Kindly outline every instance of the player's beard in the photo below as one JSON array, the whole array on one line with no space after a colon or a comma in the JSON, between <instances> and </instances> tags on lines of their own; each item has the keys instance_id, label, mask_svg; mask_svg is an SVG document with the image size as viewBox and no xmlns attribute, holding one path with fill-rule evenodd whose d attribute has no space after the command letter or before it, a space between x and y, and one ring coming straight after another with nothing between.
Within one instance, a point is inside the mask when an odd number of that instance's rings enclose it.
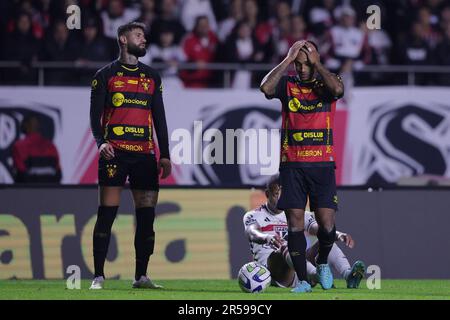
<instances>
[{"instance_id":1,"label":"player's beard","mask_svg":"<svg viewBox=\"0 0 450 320\"><path fill-rule=\"evenodd\" d=\"M145 56L146 52L146 47L142 48L134 44L129 44L127 48L127 52L131 55L133 55L137 57L141 57Z\"/></svg>"}]
</instances>

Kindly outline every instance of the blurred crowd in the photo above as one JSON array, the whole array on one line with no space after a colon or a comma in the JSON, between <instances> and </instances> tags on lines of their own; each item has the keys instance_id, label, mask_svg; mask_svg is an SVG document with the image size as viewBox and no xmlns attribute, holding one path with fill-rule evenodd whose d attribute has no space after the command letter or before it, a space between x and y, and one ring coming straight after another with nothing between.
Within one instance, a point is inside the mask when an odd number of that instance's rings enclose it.
<instances>
[{"instance_id":1,"label":"blurred crowd","mask_svg":"<svg viewBox=\"0 0 450 320\"><path fill-rule=\"evenodd\" d=\"M108 62L118 57L116 31L119 25L132 21L142 21L147 27L148 52L140 61L149 64L160 62L166 64L162 69L164 78L175 85L200 88L222 86L223 73L205 68L205 64L213 62L274 64L282 60L293 43L300 39L310 39L318 45L322 61L330 69L341 74L355 74L354 80L362 84L383 84L390 81L402 81L400 75L373 73L354 73L366 65L429 65L450 66L450 0L278 0L77 0L12 0L0 2L0 8L3 18L0 22L0 36L3 45L0 49L0 59L4 61L20 61L20 68L5 70L1 83L36 84L37 70L30 67L32 61L65 62L74 62L78 68L69 72L63 68L46 71L46 84L53 85L60 84L81 85L88 84L94 70L82 67L94 62ZM242 87L257 85L266 71L249 72L244 70L237 70L232 75L233 86ZM66 9L71 3L81 7L81 30L69 30L66 26ZM381 8L381 30L368 30L366 23L368 6L374 4ZM429 84L450 85L449 74L433 76L422 74L416 78L417 84ZM180 70L179 65L184 62L192 62L193 68Z\"/></svg>"}]
</instances>

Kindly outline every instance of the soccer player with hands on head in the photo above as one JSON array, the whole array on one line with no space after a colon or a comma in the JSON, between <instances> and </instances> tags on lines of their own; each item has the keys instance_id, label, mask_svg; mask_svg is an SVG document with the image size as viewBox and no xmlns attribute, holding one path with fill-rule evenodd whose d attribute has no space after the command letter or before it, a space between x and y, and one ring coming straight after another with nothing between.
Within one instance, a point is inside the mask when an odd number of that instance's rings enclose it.
<instances>
[{"instance_id":1,"label":"soccer player with hands on head","mask_svg":"<svg viewBox=\"0 0 450 320\"><path fill-rule=\"evenodd\" d=\"M299 281L297 287L291 290L296 293L311 292L311 287L307 280L306 248L307 242L304 234L306 198L310 199L311 208L315 213L319 227L317 233L319 244L317 263L317 276L323 289L330 289L333 284L333 276L328 263L328 257L336 239L335 216L337 205L333 127L336 102L344 93L344 87L339 76L331 73L321 64L317 46L308 40L294 42L285 59L268 73L261 82L260 89L268 99L276 98L280 100L282 107L282 140L280 156L280 183L283 191L276 208L286 212L288 227L288 249ZM285 72L293 62L297 75L293 76L284 76Z\"/></svg>"}]
</instances>

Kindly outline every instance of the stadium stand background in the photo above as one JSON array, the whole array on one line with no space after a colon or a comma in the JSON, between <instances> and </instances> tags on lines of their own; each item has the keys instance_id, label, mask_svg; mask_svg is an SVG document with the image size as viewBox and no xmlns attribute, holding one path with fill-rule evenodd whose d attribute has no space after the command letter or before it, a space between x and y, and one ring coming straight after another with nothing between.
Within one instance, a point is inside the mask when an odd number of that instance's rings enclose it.
<instances>
[{"instance_id":1,"label":"stadium stand background","mask_svg":"<svg viewBox=\"0 0 450 320\"><path fill-rule=\"evenodd\" d=\"M88 85L90 77L98 66L117 57L116 30L118 25L133 20L144 22L148 27L149 55L142 61L163 64L158 66L166 76L187 87L257 86L263 73L285 56L290 45L300 37L315 40L319 45L323 62L331 69L348 76L347 85L394 85L399 84L450 85L449 73L429 66L450 66L450 2L446 0L359 1L327 0L316 1L308 0L273 1L243 0L146 0L142 1L104 0L55 1L51 0L17 0L1 2L3 18L0 23L2 46L0 50L2 75L0 80L2 84ZM82 30L70 31L64 27L67 16L65 9L70 4L80 5L82 15ZM382 29L369 33L365 23L367 17L366 8L372 4L380 5ZM251 75L233 71L247 68L230 64L258 64ZM194 29L197 16L205 16L208 21ZM212 67L211 71L198 70L198 67L210 69L203 62L221 64ZM197 52L191 48L203 41L204 50ZM201 84L192 80L199 76L205 79ZM408 66L416 67L413 76Z\"/></svg>"}]
</instances>

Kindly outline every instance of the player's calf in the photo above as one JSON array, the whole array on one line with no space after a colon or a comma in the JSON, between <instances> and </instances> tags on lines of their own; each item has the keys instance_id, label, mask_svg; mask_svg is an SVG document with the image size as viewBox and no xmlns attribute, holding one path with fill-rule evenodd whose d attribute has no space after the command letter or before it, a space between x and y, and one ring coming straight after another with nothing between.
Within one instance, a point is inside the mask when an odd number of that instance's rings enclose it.
<instances>
[{"instance_id":1,"label":"player's calf","mask_svg":"<svg viewBox=\"0 0 450 320\"><path fill-rule=\"evenodd\" d=\"M324 228L321 225L318 230L317 237L319 241L319 252L317 260L317 265L327 264L328 256L332 248L336 238L336 228L335 226L329 231Z\"/></svg>"}]
</instances>

